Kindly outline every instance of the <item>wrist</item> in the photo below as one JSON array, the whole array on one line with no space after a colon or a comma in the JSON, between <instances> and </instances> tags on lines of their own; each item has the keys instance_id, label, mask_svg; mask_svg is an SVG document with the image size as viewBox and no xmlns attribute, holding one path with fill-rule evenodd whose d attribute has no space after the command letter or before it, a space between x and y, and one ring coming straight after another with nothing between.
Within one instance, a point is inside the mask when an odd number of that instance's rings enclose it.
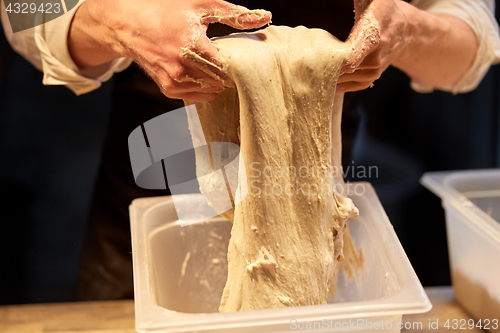
<instances>
[{"instance_id":1,"label":"wrist","mask_svg":"<svg viewBox=\"0 0 500 333\"><path fill-rule=\"evenodd\" d=\"M83 69L100 65L106 63L123 56L123 52L113 42L113 35L108 27L102 22L107 22L103 15L100 4L92 0L85 2L80 6L75 14L68 33L68 46L69 52L73 60L79 69Z\"/></svg>"},{"instance_id":2,"label":"wrist","mask_svg":"<svg viewBox=\"0 0 500 333\"><path fill-rule=\"evenodd\" d=\"M421 13L414 13L420 10L404 1L397 0L396 3L397 10L401 19L404 23L404 27L401 31L402 35L402 45L400 50L398 54L391 64L397 68L399 64L403 64L407 61L412 57L412 49L411 47L414 43L417 35L418 27L418 15Z\"/></svg>"}]
</instances>

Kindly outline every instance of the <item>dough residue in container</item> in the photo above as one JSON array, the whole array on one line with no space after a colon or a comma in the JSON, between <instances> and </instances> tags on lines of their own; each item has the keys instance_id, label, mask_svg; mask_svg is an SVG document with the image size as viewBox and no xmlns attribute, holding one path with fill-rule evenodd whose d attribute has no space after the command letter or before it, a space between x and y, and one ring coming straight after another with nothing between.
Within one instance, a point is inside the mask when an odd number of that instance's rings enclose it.
<instances>
[{"instance_id":1,"label":"dough residue in container","mask_svg":"<svg viewBox=\"0 0 500 333\"><path fill-rule=\"evenodd\" d=\"M340 129L343 94L334 94L341 68L353 54L352 47L323 30L272 26L255 33L232 35L214 42L225 59L224 71L236 84L236 88L226 89L213 102L196 103L201 125L207 142L232 142L240 146L244 168L239 167L239 184L248 184L248 195L241 201L241 185L236 192L234 209L224 214L234 222L228 252L228 276L219 311L226 312L295 306L324 304L340 262L344 260L344 237L348 238L346 220L357 217L359 211L345 194L341 165L341 136ZM214 184L201 182L200 189L208 197ZM351 264L362 264L362 255L357 257ZM197 160L208 156L197 156Z\"/></svg>"},{"instance_id":2,"label":"dough residue in container","mask_svg":"<svg viewBox=\"0 0 500 333\"><path fill-rule=\"evenodd\" d=\"M500 332L500 327L498 321L500 321L499 315L500 313L500 300L493 297L483 284L472 280L460 271L454 268L451 273L455 296L458 302L471 314L478 320L479 318L483 324L483 328L488 330L490 332ZM495 319L497 320L496 324L492 321Z\"/></svg>"},{"instance_id":3,"label":"dough residue in container","mask_svg":"<svg viewBox=\"0 0 500 333\"><path fill-rule=\"evenodd\" d=\"M180 286L184 277L186 272L186 268L191 255L191 252L187 252L182 264L181 269L181 273L180 277L178 281L178 285Z\"/></svg>"}]
</instances>

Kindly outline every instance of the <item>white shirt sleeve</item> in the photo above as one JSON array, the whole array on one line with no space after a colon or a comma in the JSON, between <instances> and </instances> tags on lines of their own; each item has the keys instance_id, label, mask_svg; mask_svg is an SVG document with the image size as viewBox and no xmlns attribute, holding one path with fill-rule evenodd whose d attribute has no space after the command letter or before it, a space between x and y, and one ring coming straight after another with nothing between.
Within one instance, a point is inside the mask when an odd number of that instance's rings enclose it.
<instances>
[{"instance_id":1,"label":"white shirt sleeve","mask_svg":"<svg viewBox=\"0 0 500 333\"><path fill-rule=\"evenodd\" d=\"M64 85L70 89L78 95L86 93L96 89L100 87L102 82L109 80L115 72L119 72L125 69L132 63L132 59L126 58L117 59L108 63L93 67L83 70L79 70L69 54L67 41L67 37L70 25L76 10L85 0L81 0L74 8L65 14L53 20L41 25L19 32L13 34L3 0L1 3L1 19L7 39L14 50L20 54L38 69L44 72L43 81L43 85Z\"/></svg>"},{"instance_id":2,"label":"white shirt sleeve","mask_svg":"<svg viewBox=\"0 0 500 333\"><path fill-rule=\"evenodd\" d=\"M492 64L496 64L500 62L500 46L499 27L494 16L495 4L494 0L414 0L410 3L417 7L432 13L443 13L453 15L461 19L467 23L475 33L478 41L478 47L474 62L462 78L453 84L437 89L451 92L455 94L468 92L474 90L479 84ZM433 87L412 80L411 86L415 91L424 93L433 91Z\"/></svg>"}]
</instances>

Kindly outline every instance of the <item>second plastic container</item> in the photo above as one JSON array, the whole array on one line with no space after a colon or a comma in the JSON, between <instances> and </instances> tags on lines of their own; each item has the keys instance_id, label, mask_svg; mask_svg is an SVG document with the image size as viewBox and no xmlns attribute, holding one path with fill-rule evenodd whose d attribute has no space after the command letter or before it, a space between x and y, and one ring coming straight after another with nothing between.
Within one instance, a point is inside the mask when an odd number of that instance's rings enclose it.
<instances>
[{"instance_id":1,"label":"second plastic container","mask_svg":"<svg viewBox=\"0 0 500 333\"><path fill-rule=\"evenodd\" d=\"M448 244L452 282L456 298L461 305L478 320L483 329L487 329L492 332L500 332L500 200L500 169L452 172L434 172L425 174L422 180L423 184L441 198L446 215L446 220Z\"/></svg>"}]
</instances>

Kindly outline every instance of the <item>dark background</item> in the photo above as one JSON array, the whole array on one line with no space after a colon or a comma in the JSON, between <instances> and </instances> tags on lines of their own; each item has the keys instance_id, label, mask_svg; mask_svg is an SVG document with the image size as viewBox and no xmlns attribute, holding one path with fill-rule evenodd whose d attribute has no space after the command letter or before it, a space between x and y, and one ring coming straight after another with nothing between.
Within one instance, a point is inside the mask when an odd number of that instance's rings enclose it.
<instances>
[{"instance_id":1,"label":"dark background","mask_svg":"<svg viewBox=\"0 0 500 333\"><path fill-rule=\"evenodd\" d=\"M2 30L0 36L0 256L0 304L63 301L73 299L75 281L92 189L107 125L110 83L105 84L101 89L79 97L63 86L42 86L42 73L10 49Z\"/></svg>"},{"instance_id":2,"label":"dark background","mask_svg":"<svg viewBox=\"0 0 500 333\"><path fill-rule=\"evenodd\" d=\"M77 97L65 87L45 86L41 84L42 74L11 49L1 31L0 36L0 259L0 304L66 301L73 300L78 264L86 223L88 209L106 130L109 113L111 81L96 91ZM487 168L500 167L500 68L494 65L475 92L454 96L448 93L417 94L409 88L409 79L396 69L389 68L375 84L374 88L352 95L354 100L359 101L352 109L352 116L362 118L348 165L355 166L378 166L378 177L360 179L372 182L423 285L445 285L450 283L446 247L444 215L439 199L419 185L419 179L425 171Z\"/></svg>"}]
</instances>

